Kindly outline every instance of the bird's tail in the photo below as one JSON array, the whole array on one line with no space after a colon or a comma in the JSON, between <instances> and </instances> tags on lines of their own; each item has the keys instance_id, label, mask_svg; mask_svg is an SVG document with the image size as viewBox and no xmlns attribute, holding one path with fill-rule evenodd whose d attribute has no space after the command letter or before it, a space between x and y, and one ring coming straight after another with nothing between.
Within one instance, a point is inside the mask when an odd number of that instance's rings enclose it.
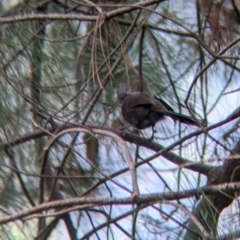
<instances>
[{"instance_id":1,"label":"bird's tail","mask_svg":"<svg viewBox=\"0 0 240 240\"><path fill-rule=\"evenodd\" d=\"M176 120L182 123L187 124L198 126L199 125L195 120L190 117L180 113L178 113L171 111L162 111L162 110L157 108L153 108L152 110L161 114L165 116L169 116L170 117L174 120Z\"/></svg>"}]
</instances>

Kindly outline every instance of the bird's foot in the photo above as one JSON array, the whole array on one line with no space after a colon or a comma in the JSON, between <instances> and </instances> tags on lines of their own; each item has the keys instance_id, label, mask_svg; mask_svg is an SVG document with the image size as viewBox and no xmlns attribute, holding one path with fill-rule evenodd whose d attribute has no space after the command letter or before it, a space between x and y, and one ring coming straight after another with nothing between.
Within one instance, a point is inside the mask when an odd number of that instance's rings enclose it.
<instances>
[{"instance_id":1,"label":"bird's foot","mask_svg":"<svg viewBox=\"0 0 240 240\"><path fill-rule=\"evenodd\" d=\"M149 139L150 142L152 142L154 138L154 134L153 133Z\"/></svg>"},{"instance_id":2,"label":"bird's foot","mask_svg":"<svg viewBox=\"0 0 240 240\"><path fill-rule=\"evenodd\" d=\"M149 142L152 142L154 138L154 133L158 132L153 128L155 127L152 127L152 134L149 140L151 141Z\"/></svg>"}]
</instances>

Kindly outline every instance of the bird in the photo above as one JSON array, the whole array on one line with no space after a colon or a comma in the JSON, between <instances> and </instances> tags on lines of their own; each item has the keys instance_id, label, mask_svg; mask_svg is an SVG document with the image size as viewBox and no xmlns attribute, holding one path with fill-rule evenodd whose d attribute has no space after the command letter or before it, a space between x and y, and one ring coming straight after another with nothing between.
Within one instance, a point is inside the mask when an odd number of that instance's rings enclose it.
<instances>
[{"instance_id":1,"label":"bird","mask_svg":"<svg viewBox=\"0 0 240 240\"><path fill-rule=\"evenodd\" d=\"M183 114L174 112L173 108L166 103L166 102L161 99L152 96L146 93L137 92L135 93L128 93L128 89L126 84L123 83L119 85L117 91L117 95L119 100L121 104L121 109L122 115L125 121L134 127L141 130L149 127L153 127L152 128L154 132L154 127L157 122L164 119L165 116L171 117L174 121L176 120L182 123L187 124L198 126L196 121L190 117Z\"/></svg>"}]
</instances>

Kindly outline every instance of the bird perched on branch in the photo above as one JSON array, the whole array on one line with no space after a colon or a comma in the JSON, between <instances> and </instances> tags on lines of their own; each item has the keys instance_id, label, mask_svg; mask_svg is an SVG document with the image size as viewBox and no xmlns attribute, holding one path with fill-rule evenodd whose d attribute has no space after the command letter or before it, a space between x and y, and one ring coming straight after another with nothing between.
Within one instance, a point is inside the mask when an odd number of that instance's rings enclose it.
<instances>
[{"instance_id":1,"label":"bird perched on branch","mask_svg":"<svg viewBox=\"0 0 240 240\"><path fill-rule=\"evenodd\" d=\"M176 120L182 123L189 124L198 126L197 124L191 117L178 113L174 112L174 110L167 104L163 100L155 98L145 93L135 93L129 94L128 89L126 84L121 84L117 90L118 99L119 99L121 103L121 107L122 115L125 121L129 123L134 127L138 129L144 129L150 127L154 128L155 124L159 121L164 119L165 116L169 116L174 120Z\"/></svg>"}]
</instances>

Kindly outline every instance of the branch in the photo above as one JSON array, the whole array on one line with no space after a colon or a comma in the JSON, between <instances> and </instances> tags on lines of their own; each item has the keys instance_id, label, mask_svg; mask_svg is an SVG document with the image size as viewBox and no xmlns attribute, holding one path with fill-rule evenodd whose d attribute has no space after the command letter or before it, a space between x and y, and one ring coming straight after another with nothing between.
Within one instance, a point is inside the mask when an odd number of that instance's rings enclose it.
<instances>
[{"instance_id":1,"label":"branch","mask_svg":"<svg viewBox=\"0 0 240 240\"><path fill-rule=\"evenodd\" d=\"M24 218L35 213L52 209L59 208L75 206L76 205L91 204L94 206L99 205L97 206L116 205L121 205L144 204L153 204L159 202L163 202L163 203L167 200L178 200L187 198L191 197L205 193L205 194L210 193L218 193L223 191L226 193L232 192L240 190L240 182L235 182L237 183L221 184L203 187L201 188L182 191L157 194L145 194L141 195L136 200L130 197L126 198L117 198L87 197L78 197L60 200L44 203L30 209L22 211L10 217L2 218L0 220L0 225L17 220L24 220ZM80 205L78 209L81 209Z\"/></svg>"},{"instance_id":2,"label":"branch","mask_svg":"<svg viewBox=\"0 0 240 240\"><path fill-rule=\"evenodd\" d=\"M143 147L145 147L154 151L158 152L149 158L147 159L138 164L145 164L145 163L150 161L159 156L162 156L171 162L179 166L180 167L185 168L205 175L208 176L211 171L215 169L215 167L213 166L201 163L197 163L193 162L181 157L174 153L169 151L172 149L176 146L185 141L186 139L183 140L183 138L171 145L167 147L165 147L155 142L151 142L147 139L139 137L139 136L127 133L126 132L123 138L123 139L129 142L134 143Z\"/></svg>"},{"instance_id":3,"label":"branch","mask_svg":"<svg viewBox=\"0 0 240 240\"><path fill-rule=\"evenodd\" d=\"M73 126L78 126L81 132L83 128L86 129L91 130L92 133L98 134L98 130L102 130L116 134L123 139L132 143L137 144L158 152L157 154L151 157L151 159L155 158L160 155L164 156L167 159L173 163L181 167L184 167L191 170L207 175L216 167L200 163L196 163L187 160L173 153L169 152L171 149L189 139L205 132L216 128L230 121L228 120L224 120L205 129L201 129L182 138L166 148L159 144L151 142L147 139L141 138L141 137L120 131L118 131L108 128L102 128L91 126L85 125L87 126L82 126L78 124L74 125L72 124L64 125L60 125L57 127L53 127L49 128L45 131L38 130L20 137L13 140L8 143L4 143L0 144L0 150L7 148L11 146L15 146L34 139L45 136L48 132L57 134L57 132L68 129L75 127ZM142 162L137 164L137 166L142 164L146 162ZM151 161L149 159L145 161Z\"/></svg>"},{"instance_id":4,"label":"branch","mask_svg":"<svg viewBox=\"0 0 240 240\"><path fill-rule=\"evenodd\" d=\"M0 24L11 23L17 23L25 21L34 20L69 20L90 21L96 21L100 18L99 17L98 15L91 15L71 14L22 14L24 15L20 15L5 17L1 17L0 20ZM149 1L144 1L132 4L126 5L125 7L121 7L117 9L104 13L104 17L108 20L116 16L120 15L136 10L136 9L146 7L153 4L158 3L165 1L166 0L147 0Z\"/></svg>"}]
</instances>

